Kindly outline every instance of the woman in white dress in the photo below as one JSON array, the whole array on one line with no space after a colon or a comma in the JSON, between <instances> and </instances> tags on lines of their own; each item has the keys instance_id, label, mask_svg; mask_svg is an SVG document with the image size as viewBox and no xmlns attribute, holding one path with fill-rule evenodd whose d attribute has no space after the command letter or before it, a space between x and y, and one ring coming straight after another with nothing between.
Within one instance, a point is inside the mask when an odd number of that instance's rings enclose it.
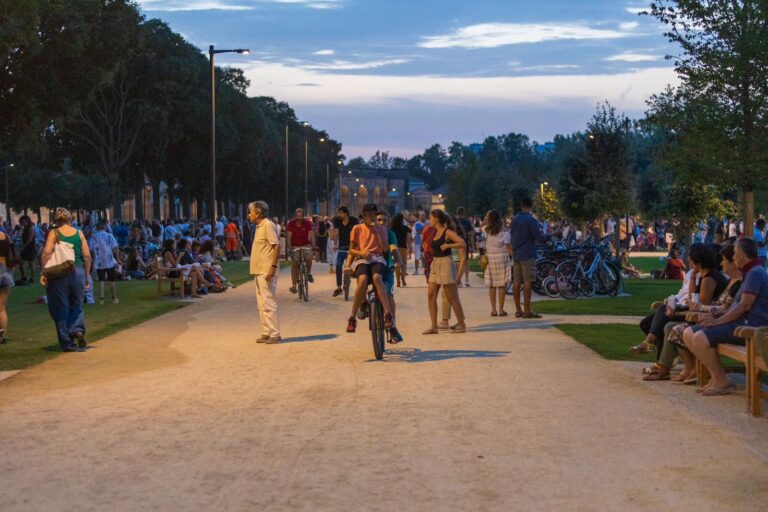
<instances>
[{"instance_id":1,"label":"woman in white dress","mask_svg":"<svg viewBox=\"0 0 768 512\"><path fill-rule=\"evenodd\" d=\"M484 275L484 284L488 286L491 306L491 316L506 316L509 314L504 309L507 285L511 280L511 271L510 258L512 254L509 231L504 228L501 214L496 210L490 210L486 215L484 231L486 239L485 243L488 262ZM498 297L498 311L497 308L497 295Z\"/></svg>"}]
</instances>

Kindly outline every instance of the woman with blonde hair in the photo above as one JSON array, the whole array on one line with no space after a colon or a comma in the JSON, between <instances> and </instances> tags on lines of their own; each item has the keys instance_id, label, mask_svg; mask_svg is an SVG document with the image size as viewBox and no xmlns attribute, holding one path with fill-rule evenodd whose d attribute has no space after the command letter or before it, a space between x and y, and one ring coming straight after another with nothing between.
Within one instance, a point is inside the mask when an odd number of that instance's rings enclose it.
<instances>
[{"instance_id":1,"label":"woman with blonde hair","mask_svg":"<svg viewBox=\"0 0 768 512\"><path fill-rule=\"evenodd\" d=\"M55 212L56 227L50 231L42 255L42 266L44 270L58 243L64 242L72 245L74 252L74 270L54 279L41 278L41 284L46 287L46 292L49 312L55 324L59 343L63 352L72 352L85 349L87 345L85 338L86 331L83 308L85 290L91 287L91 256L88 245L82 232L71 226L72 216L66 208L57 208Z\"/></svg>"}]
</instances>

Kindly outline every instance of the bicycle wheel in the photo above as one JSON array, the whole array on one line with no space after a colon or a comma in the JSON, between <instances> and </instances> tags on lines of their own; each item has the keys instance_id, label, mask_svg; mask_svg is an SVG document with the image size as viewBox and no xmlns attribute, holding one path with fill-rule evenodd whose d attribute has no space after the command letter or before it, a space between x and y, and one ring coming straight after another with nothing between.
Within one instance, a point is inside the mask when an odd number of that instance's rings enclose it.
<instances>
[{"instance_id":1,"label":"bicycle wheel","mask_svg":"<svg viewBox=\"0 0 768 512\"><path fill-rule=\"evenodd\" d=\"M370 310L369 322L372 338L374 353L376 360L382 360L385 348L385 334L383 324L383 309L380 303L376 298L373 302L369 304L369 312Z\"/></svg>"},{"instance_id":2,"label":"bicycle wheel","mask_svg":"<svg viewBox=\"0 0 768 512\"><path fill-rule=\"evenodd\" d=\"M300 279L299 277L300 285L300 296L306 303L309 299L308 292L308 283L307 274L308 274L307 270L306 263L302 262L300 269Z\"/></svg>"},{"instance_id":3,"label":"bicycle wheel","mask_svg":"<svg viewBox=\"0 0 768 512\"><path fill-rule=\"evenodd\" d=\"M543 282L542 287L547 297L552 298L556 298L560 297L560 293L558 289L556 277L548 276Z\"/></svg>"},{"instance_id":4,"label":"bicycle wheel","mask_svg":"<svg viewBox=\"0 0 768 512\"><path fill-rule=\"evenodd\" d=\"M558 266L556 270L556 277L557 285L560 295L566 299L576 299L580 294L580 280L577 274L577 264L572 261L565 261Z\"/></svg>"},{"instance_id":5,"label":"bicycle wheel","mask_svg":"<svg viewBox=\"0 0 768 512\"><path fill-rule=\"evenodd\" d=\"M344 275L343 282L344 300L347 301L349 300L349 295L351 284L351 277L349 272L345 272Z\"/></svg>"},{"instance_id":6,"label":"bicycle wheel","mask_svg":"<svg viewBox=\"0 0 768 512\"><path fill-rule=\"evenodd\" d=\"M618 294L621 277L620 272L608 263L602 262L598 268L596 273L602 289L607 295L614 296Z\"/></svg>"},{"instance_id":7,"label":"bicycle wheel","mask_svg":"<svg viewBox=\"0 0 768 512\"><path fill-rule=\"evenodd\" d=\"M535 280L533 283L532 288L534 292L540 295L548 295L544 286L544 280L548 277L555 277L555 272L557 265L556 261L548 260L540 260L536 262L536 271Z\"/></svg>"}]
</instances>

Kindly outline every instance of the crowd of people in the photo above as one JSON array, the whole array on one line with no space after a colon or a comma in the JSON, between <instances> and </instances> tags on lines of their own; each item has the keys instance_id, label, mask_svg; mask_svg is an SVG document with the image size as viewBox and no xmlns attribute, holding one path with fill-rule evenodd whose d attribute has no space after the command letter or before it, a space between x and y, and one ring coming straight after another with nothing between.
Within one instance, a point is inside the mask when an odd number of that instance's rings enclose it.
<instances>
[{"instance_id":1,"label":"crowd of people","mask_svg":"<svg viewBox=\"0 0 768 512\"><path fill-rule=\"evenodd\" d=\"M16 226L4 222L0 231L0 344L7 343L8 327L7 302L13 287L43 285L45 290L43 299L55 324L61 351L71 352L84 349L87 344L83 304L120 304L118 285L119 281L155 278L159 268L170 269L170 276L184 275L190 298L198 298L209 293L221 293L233 285L227 280L220 265L222 261L240 259L248 255L252 230L237 218L228 219L222 216L215 224L187 220L143 221L123 222L87 217L79 224L66 208L56 208L52 224L34 223L28 215L21 216ZM50 270L48 263L55 256L61 241L71 246L73 265L63 270ZM105 296L108 284L109 296Z\"/></svg>"}]
</instances>

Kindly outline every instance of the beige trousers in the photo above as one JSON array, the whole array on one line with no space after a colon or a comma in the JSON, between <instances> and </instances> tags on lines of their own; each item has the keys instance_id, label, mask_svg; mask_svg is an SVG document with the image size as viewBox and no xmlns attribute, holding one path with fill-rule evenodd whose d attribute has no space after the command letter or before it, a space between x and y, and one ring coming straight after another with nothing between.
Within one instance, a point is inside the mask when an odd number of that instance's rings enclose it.
<instances>
[{"instance_id":1,"label":"beige trousers","mask_svg":"<svg viewBox=\"0 0 768 512\"><path fill-rule=\"evenodd\" d=\"M278 309L278 305L276 299L278 278L276 274L270 282L268 282L265 275L256 275L254 278L256 288L257 304L262 327L263 335L271 337L276 337L280 336L279 328Z\"/></svg>"}]
</instances>

